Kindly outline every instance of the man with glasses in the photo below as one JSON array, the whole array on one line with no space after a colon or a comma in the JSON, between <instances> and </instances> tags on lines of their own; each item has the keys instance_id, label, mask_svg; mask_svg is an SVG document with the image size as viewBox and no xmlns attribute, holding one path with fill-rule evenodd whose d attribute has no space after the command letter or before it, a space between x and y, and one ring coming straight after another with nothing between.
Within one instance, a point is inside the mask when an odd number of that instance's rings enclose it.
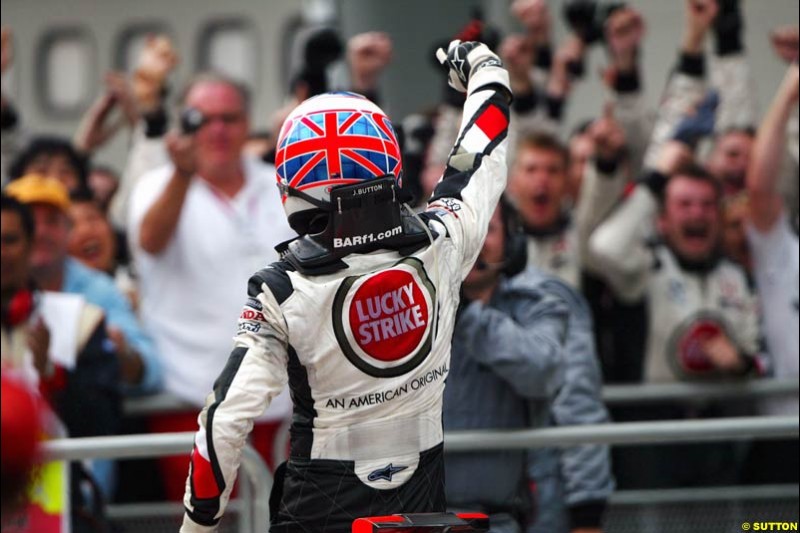
<instances>
[{"instance_id":1,"label":"man with glasses","mask_svg":"<svg viewBox=\"0 0 800 533\"><path fill-rule=\"evenodd\" d=\"M162 353L166 391L198 407L224 365L230 336L241 308L240 293L252 273L277 258L273 246L294 236L283 213L273 167L243 155L242 150L249 133L247 90L234 81L215 75L201 75L190 82L182 97L182 130L168 133L164 141L172 163L143 176L132 193L129 216L130 241L140 278L141 315ZM183 496L187 458L163 461L176 467L176 472L163 471L168 496L177 500ZM196 413L193 409L191 414L158 418L151 429L157 431L176 431L196 429ZM271 410L273 423L263 426L264 431L274 432L278 422L288 414L288 401L278 401ZM270 434L256 442L272 442Z\"/></svg>"}]
</instances>

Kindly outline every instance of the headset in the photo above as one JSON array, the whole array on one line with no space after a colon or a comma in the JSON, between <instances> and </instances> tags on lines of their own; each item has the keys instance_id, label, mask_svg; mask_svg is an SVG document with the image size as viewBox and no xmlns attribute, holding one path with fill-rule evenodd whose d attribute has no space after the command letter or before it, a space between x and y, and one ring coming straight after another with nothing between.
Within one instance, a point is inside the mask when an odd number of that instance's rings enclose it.
<instances>
[{"instance_id":1,"label":"headset","mask_svg":"<svg viewBox=\"0 0 800 533\"><path fill-rule=\"evenodd\" d=\"M524 232L522 222L515 207L504 193L500 198L498 204L503 225L504 237L504 256L502 262L494 263L488 263L479 257L474 266L479 270L494 270L501 273L510 278L520 274L527 267L527 238Z\"/></svg>"},{"instance_id":2,"label":"headset","mask_svg":"<svg viewBox=\"0 0 800 533\"><path fill-rule=\"evenodd\" d=\"M503 266L501 270L508 278L513 277L525 270L527 263L527 238L524 232L522 222L518 212L516 208L507 196L502 194L498 204L501 211L501 217L503 221L505 240Z\"/></svg>"}]
</instances>

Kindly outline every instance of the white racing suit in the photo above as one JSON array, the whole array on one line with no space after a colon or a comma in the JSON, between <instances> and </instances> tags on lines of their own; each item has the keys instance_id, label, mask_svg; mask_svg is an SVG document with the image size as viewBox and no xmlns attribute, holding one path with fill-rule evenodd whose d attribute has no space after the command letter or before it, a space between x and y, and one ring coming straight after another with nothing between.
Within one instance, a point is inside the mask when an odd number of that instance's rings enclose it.
<instances>
[{"instance_id":1,"label":"white racing suit","mask_svg":"<svg viewBox=\"0 0 800 533\"><path fill-rule=\"evenodd\" d=\"M348 255L339 260L341 270L302 273L285 259L256 273L251 279L232 354L200 416L185 498L186 515L181 531L212 531L223 513L233 487L243 447L255 419L288 382L294 404L290 452L277 511L273 513L271 531L348 532L355 517L403 512L444 512L442 396L450 364L450 349L461 284L481 249L491 215L506 184L506 140L509 114L506 95L495 85L479 86L466 99L461 129L446 170L422 219L431 232L413 251L380 249L368 253Z\"/></svg>"},{"instance_id":2,"label":"white racing suit","mask_svg":"<svg viewBox=\"0 0 800 533\"><path fill-rule=\"evenodd\" d=\"M648 338L644 366L644 379L648 382L668 382L695 379L718 378L717 372L710 368L702 353L702 341L723 332L728 336L748 363L747 368L758 373L765 372L767 361L761 349L757 303L744 273L737 265L723 259L701 271L693 271L681 265L679 259L666 245L654 243L649 235L657 209L657 201L645 186L639 185L621 207L595 231L590 240L590 253L619 298L626 302L636 302L646 297L648 309Z\"/></svg>"}]
</instances>

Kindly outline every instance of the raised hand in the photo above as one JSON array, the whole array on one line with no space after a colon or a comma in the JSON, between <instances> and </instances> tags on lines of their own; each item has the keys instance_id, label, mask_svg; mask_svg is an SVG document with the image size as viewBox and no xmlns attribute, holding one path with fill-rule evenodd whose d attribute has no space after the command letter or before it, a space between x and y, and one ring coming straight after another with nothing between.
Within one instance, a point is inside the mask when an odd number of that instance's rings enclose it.
<instances>
[{"instance_id":1,"label":"raised hand","mask_svg":"<svg viewBox=\"0 0 800 533\"><path fill-rule=\"evenodd\" d=\"M92 153L102 146L119 131L126 121L131 128L138 120L138 112L124 75L112 72L107 74L105 79L106 91L96 100L85 114L73 139L73 143L78 150L88 154ZM119 107L123 115L116 120L112 120L112 112L115 107Z\"/></svg>"},{"instance_id":2,"label":"raised hand","mask_svg":"<svg viewBox=\"0 0 800 533\"><path fill-rule=\"evenodd\" d=\"M105 83L107 92L112 96L122 112L130 127L135 125L139 118L139 114L136 102L130 85L124 74L117 72L108 72L105 77Z\"/></svg>"},{"instance_id":3,"label":"raised hand","mask_svg":"<svg viewBox=\"0 0 800 533\"><path fill-rule=\"evenodd\" d=\"M467 92L469 87L470 93L481 86L493 83L498 83L510 91L508 72L502 68L503 64L499 57L484 44L476 42L462 42L458 40L452 40L446 52L442 49L438 49L436 55L439 62L448 68L448 82L451 87L460 92ZM493 68L494 73L478 86L471 86L470 82L478 72L486 68Z\"/></svg>"},{"instance_id":4,"label":"raised hand","mask_svg":"<svg viewBox=\"0 0 800 533\"><path fill-rule=\"evenodd\" d=\"M776 28L771 32L770 37L773 47L777 55L783 60L788 63L794 62L798 61L800 45L800 28L796 25L792 26L784 26Z\"/></svg>"},{"instance_id":5,"label":"raised hand","mask_svg":"<svg viewBox=\"0 0 800 533\"><path fill-rule=\"evenodd\" d=\"M569 34L561 44L555 54L549 78L547 91L548 95L558 98L565 98L571 87L571 80L573 76L578 76L583 67L584 56L586 49L586 44L576 34Z\"/></svg>"},{"instance_id":6,"label":"raised hand","mask_svg":"<svg viewBox=\"0 0 800 533\"><path fill-rule=\"evenodd\" d=\"M146 40L145 44L137 60L133 75L133 91L137 104L142 111L149 111L157 107L160 103L162 90L166 83L167 78L177 65L179 61L179 57L170 39L163 35L149 35Z\"/></svg>"},{"instance_id":7,"label":"raised hand","mask_svg":"<svg viewBox=\"0 0 800 533\"><path fill-rule=\"evenodd\" d=\"M687 53L697 54L702 52L703 43L708 31L713 24L719 12L719 6L716 0L686 0L683 51Z\"/></svg>"},{"instance_id":8,"label":"raised hand","mask_svg":"<svg viewBox=\"0 0 800 533\"><path fill-rule=\"evenodd\" d=\"M515 92L522 92L531 89L531 84L530 73L533 66L534 56L533 48L525 36L520 34L514 34L505 38L501 43L499 53L505 67L508 71L512 87Z\"/></svg>"},{"instance_id":9,"label":"raised hand","mask_svg":"<svg viewBox=\"0 0 800 533\"><path fill-rule=\"evenodd\" d=\"M4 74L13 62L13 35L11 29L5 26L1 30L0 44L1 48L1 54L0 71Z\"/></svg>"},{"instance_id":10,"label":"raised hand","mask_svg":"<svg viewBox=\"0 0 800 533\"><path fill-rule=\"evenodd\" d=\"M393 50L392 42L388 34L383 32L366 32L354 36L347 42L347 58L351 70L353 89L360 92L373 90L381 73L391 62Z\"/></svg>"},{"instance_id":11,"label":"raised hand","mask_svg":"<svg viewBox=\"0 0 800 533\"><path fill-rule=\"evenodd\" d=\"M615 161L622 157L626 149L627 142L624 130L621 125L615 118L613 104L609 102L605 104L602 117L594 122L589 128L588 133L594 142L596 155L599 159L607 161Z\"/></svg>"},{"instance_id":12,"label":"raised hand","mask_svg":"<svg viewBox=\"0 0 800 533\"><path fill-rule=\"evenodd\" d=\"M190 135L184 135L174 131L168 133L165 138L165 143L171 160L175 167L176 174L182 178L187 179L191 179L195 174L197 170L197 161L196 146L194 136Z\"/></svg>"},{"instance_id":13,"label":"raised hand","mask_svg":"<svg viewBox=\"0 0 800 533\"><path fill-rule=\"evenodd\" d=\"M605 39L608 51L612 61L612 66L616 71L629 72L635 69L638 52L645 33L645 22L640 12L632 7L625 7L612 12L605 25Z\"/></svg>"},{"instance_id":14,"label":"raised hand","mask_svg":"<svg viewBox=\"0 0 800 533\"><path fill-rule=\"evenodd\" d=\"M511 6L511 12L525 27L527 31L527 39L530 45L534 47L546 46L550 41L552 24L549 9L546 0L515 0Z\"/></svg>"}]
</instances>

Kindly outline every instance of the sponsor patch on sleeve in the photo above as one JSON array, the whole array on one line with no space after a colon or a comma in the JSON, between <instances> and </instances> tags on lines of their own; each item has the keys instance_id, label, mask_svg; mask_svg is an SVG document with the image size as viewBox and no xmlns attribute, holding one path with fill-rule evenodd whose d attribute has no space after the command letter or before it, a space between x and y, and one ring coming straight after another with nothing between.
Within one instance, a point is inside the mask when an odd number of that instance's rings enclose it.
<instances>
[{"instance_id":1,"label":"sponsor patch on sleeve","mask_svg":"<svg viewBox=\"0 0 800 533\"><path fill-rule=\"evenodd\" d=\"M238 333L243 333L247 332L254 333L258 333L263 325L267 323L266 317L263 313L263 306L257 299L250 297L243 308L238 320Z\"/></svg>"},{"instance_id":2,"label":"sponsor patch on sleeve","mask_svg":"<svg viewBox=\"0 0 800 533\"><path fill-rule=\"evenodd\" d=\"M439 199L428 207L428 212L432 212L440 216L445 215L452 215L456 218L458 218L458 213L461 209L461 203L456 200L455 198L444 197Z\"/></svg>"}]
</instances>

